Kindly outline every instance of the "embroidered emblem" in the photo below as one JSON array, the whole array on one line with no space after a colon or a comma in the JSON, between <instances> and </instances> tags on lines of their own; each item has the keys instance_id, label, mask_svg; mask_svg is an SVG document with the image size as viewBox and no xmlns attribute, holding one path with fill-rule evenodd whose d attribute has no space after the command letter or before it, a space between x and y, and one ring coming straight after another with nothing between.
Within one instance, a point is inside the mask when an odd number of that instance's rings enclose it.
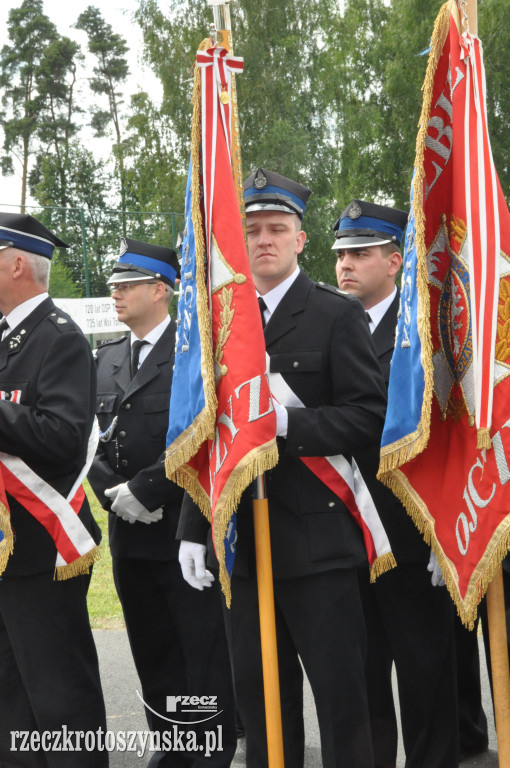
<instances>
[{"instance_id":1,"label":"embroidered emblem","mask_svg":"<svg viewBox=\"0 0 510 768\"><path fill-rule=\"evenodd\" d=\"M434 390L444 420L448 413L452 419L457 419L467 412L470 423L474 423L475 401L472 363L473 359L472 326L470 308L470 285L467 259L466 224L452 219L448 228L443 215L443 223L427 255L428 280L431 287L431 306L437 319L433 340Z\"/></svg>"},{"instance_id":2,"label":"embroidered emblem","mask_svg":"<svg viewBox=\"0 0 510 768\"><path fill-rule=\"evenodd\" d=\"M9 342L9 349L12 350L17 349L21 343L22 342L22 338L20 334L16 336L11 338Z\"/></svg>"},{"instance_id":3,"label":"embroidered emblem","mask_svg":"<svg viewBox=\"0 0 510 768\"><path fill-rule=\"evenodd\" d=\"M265 188L268 182L266 176L260 168L256 174L253 184L255 188L260 190Z\"/></svg>"},{"instance_id":4,"label":"embroidered emblem","mask_svg":"<svg viewBox=\"0 0 510 768\"><path fill-rule=\"evenodd\" d=\"M359 205L355 202L353 202L349 210L348 216L352 219L356 219L360 217L362 213L362 211Z\"/></svg>"}]
</instances>

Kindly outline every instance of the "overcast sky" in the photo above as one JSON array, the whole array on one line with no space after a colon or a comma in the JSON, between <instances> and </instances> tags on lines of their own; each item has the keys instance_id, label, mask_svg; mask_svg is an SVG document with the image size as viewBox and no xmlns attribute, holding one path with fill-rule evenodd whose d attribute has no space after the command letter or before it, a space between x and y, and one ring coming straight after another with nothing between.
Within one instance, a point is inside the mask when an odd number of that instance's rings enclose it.
<instances>
[{"instance_id":1,"label":"overcast sky","mask_svg":"<svg viewBox=\"0 0 510 768\"><path fill-rule=\"evenodd\" d=\"M141 88L149 91L154 99L158 99L161 89L158 80L146 69L142 67L141 60L142 37L138 26L132 22L132 16L138 5L137 0L87 0L43 0L44 12L57 27L59 33L75 40L81 44L83 53L88 56L87 45L87 36L85 32L71 28L81 12L91 4L99 8L104 19L111 24L115 31L126 39L130 48L128 58L130 74L125 93L130 94ZM0 177L0 208L6 204L19 204L21 182L20 167L18 166L14 177ZM21 6L23 0L0 0L0 29L6 30L8 15L11 9ZM162 0L159 5L164 9L166 2ZM82 71L82 79L87 77ZM97 152L102 149L98 145ZM0 130L1 142L3 138ZM7 42L5 38L2 43Z\"/></svg>"}]
</instances>

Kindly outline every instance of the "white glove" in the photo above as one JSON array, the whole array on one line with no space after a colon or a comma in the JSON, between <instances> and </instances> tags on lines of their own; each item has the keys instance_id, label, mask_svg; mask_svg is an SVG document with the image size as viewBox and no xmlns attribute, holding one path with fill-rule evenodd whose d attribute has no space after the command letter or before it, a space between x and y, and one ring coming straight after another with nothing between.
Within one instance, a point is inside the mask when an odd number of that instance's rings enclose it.
<instances>
[{"instance_id":1,"label":"white glove","mask_svg":"<svg viewBox=\"0 0 510 768\"><path fill-rule=\"evenodd\" d=\"M206 547L202 544L182 540L180 546L178 559L180 563L183 577L189 585L201 591L206 587L211 587L214 577L206 568L205 559Z\"/></svg>"},{"instance_id":2,"label":"white glove","mask_svg":"<svg viewBox=\"0 0 510 768\"><path fill-rule=\"evenodd\" d=\"M273 405L275 410L277 422L277 428L276 432L277 436L283 437L287 437L288 427L288 413L286 408L273 398Z\"/></svg>"},{"instance_id":3,"label":"white glove","mask_svg":"<svg viewBox=\"0 0 510 768\"><path fill-rule=\"evenodd\" d=\"M112 499L111 510L122 519L132 524L136 522L140 522L148 524L161 520L163 513L163 509L159 508L152 512L146 509L136 498L129 489L127 483L123 483L111 488L105 490L104 494L107 498Z\"/></svg>"},{"instance_id":4,"label":"white glove","mask_svg":"<svg viewBox=\"0 0 510 768\"><path fill-rule=\"evenodd\" d=\"M429 561L427 569L431 574L431 582L433 586L444 586L445 584L441 570L437 561L437 559L433 551L431 550Z\"/></svg>"}]
</instances>

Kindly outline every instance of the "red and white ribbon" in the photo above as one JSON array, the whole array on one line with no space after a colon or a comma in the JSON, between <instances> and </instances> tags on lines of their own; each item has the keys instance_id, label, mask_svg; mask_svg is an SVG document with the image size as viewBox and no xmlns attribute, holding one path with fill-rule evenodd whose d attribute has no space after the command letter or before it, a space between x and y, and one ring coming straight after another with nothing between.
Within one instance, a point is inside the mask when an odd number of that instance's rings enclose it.
<instances>
[{"instance_id":1,"label":"red and white ribbon","mask_svg":"<svg viewBox=\"0 0 510 768\"><path fill-rule=\"evenodd\" d=\"M473 334L473 355L477 428L487 429L491 427L494 379L494 353L497 330L497 318L499 287L500 229L497 174L494 165L487 125L485 72L482 57L480 40L465 32L459 39L460 59L465 65L466 81L464 115L464 150L467 229L471 291Z\"/></svg>"},{"instance_id":2,"label":"red and white ribbon","mask_svg":"<svg viewBox=\"0 0 510 768\"><path fill-rule=\"evenodd\" d=\"M370 566L374 566L378 559L391 553L391 547L373 500L357 465L353 458L350 463L341 455L326 457L300 457L302 462L332 491L341 499L361 529ZM270 371L270 357L266 352L266 361L271 392L273 396L278 402L287 407L306 407L289 386L281 374Z\"/></svg>"},{"instance_id":3,"label":"red and white ribbon","mask_svg":"<svg viewBox=\"0 0 510 768\"><path fill-rule=\"evenodd\" d=\"M98 427L96 419L89 438L86 462L67 497L65 498L37 474L20 458L0 451L0 467L4 481L6 492L13 497L43 525L54 540L57 551L56 568L69 565L90 552L97 546L78 516L85 495L82 484L94 457L98 440Z\"/></svg>"},{"instance_id":4,"label":"red and white ribbon","mask_svg":"<svg viewBox=\"0 0 510 768\"><path fill-rule=\"evenodd\" d=\"M231 126L232 73L243 71L243 58L231 56L225 48L215 46L203 51L197 52L197 65L201 70L201 91L202 103L201 107L202 129L202 166L207 254L210 255L212 239L212 210L215 191L215 163L219 124L221 119L222 132L226 143L229 158L231 162L232 133ZM221 96L222 92L228 96L222 101Z\"/></svg>"}]
</instances>

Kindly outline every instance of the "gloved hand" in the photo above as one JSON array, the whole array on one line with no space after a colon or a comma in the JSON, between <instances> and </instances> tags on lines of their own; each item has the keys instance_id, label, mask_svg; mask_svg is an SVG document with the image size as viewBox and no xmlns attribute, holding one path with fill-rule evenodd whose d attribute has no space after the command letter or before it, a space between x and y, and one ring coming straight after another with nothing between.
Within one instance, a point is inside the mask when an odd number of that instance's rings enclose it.
<instances>
[{"instance_id":1,"label":"gloved hand","mask_svg":"<svg viewBox=\"0 0 510 768\"><path fill-rule=\"evenodd\" d=\"M276 399L272 398L275 411L276 415L277 423L276 435L282 437L287 437L288 425L288 414L286 408L279 403Z\"/></svg>"},{"instance_id":2,"label":"gloved hand","mask_svg":"<svg viewBox=\"0 0 510 768\"><path fill-rule=\"evenodd\" d=\"M122 519L132 524L136 522L140 522L148 524L161 520L163 513L163 509L159 508L152 512L146 509L136 498L129 489L128 483L124 483L105 490L104 493L107 498L112 499L111 510Z\"/></svg>"},{"instance_id":3,"label":"gloved hand","mask_svg":"<svg viewBox=\"0 0 510 768\"><path fill-rule=\"evenodd\" d=\"M444 586L445 584L437 559L433 551L431 550L429 561L427 569L431 574L431 582L433 586Z\"/></svg>"},{"instance_id":4,"label":"gloved hand","mask_svg":"<svg viewBox=\"0 0 510 768\"><path fill-rule=\"evenodd\" d=\"M206 587L211 587L214 577L206 568L205 561L205 557L206 549L205 545L182 540L180 545L179 554L179 564L180 562L183 577L189 585L201 591Z\"/></svg>"}]
</instances>

